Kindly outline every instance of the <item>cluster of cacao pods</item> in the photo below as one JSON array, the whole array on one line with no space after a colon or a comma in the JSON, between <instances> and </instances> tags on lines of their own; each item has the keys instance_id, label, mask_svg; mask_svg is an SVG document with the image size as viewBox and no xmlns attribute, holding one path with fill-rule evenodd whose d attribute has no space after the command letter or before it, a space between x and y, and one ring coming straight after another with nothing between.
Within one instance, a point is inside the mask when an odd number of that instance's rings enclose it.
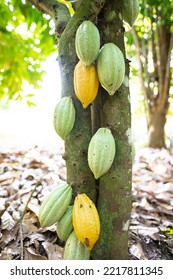
<instances>
[{"instance_id":1,"label":"cluster of cacao pods","mask_svg":"<svg viewBox=\"0 0 173 280\"><path fill-rule=\"evenodd\" d=\"M99 82L106 91L112 96L121 85L124 79L125 71L125 64L123 55L120 49L116 45L112 43L108 43L102 46L100 50L100 35L98 30L96 26L89 20L85 20L78 28L76 33L75 42L76 53L79 59L79 61L76 66L74 70L74 86L75 94L82 104L83 108L87 108L89 104L93 102L96 97L98 92Z\"/></svg>"},{"instance_id":2,"label":"cluster of cacao pods","mask_svg":"<svg viewBox=\"0 0 173 280\"><path fill-rule=\"evenodd\" d=\"M100 50L100 37L98 29L93 23L86 19L78 28L76 33L75 42L76 53L79 59L79 61L74 70L74 84L75 94L82 104L84 109L93 102L96 97L98 92L99 82L105 88L109 95L113 95L123 82L125 74L125 66L124 57L120 49L114 43L106 43ZM116 150L114 138L109 128L101 128L93 135L88 148L88 163L90 168L94 175L95 179L97 179L109 170L114 160Z\"/></svg>"},{"instance_id":3,"label":"cluster of cacao pods","mask_svg":"<svg viewBox=\"0 0 173 280\"><path fill-rule=\"evenodd\" d=\"M89 20L84 20L77 30L75 38L75 47L77 56L79 60L74 70L74 86L75 94L82 104L83 108L87 108L94 100L98 94L99 82L104 89L112 96L122 84L125 76L125 64L124 57L120 49L115 44L111 43L104 44L100 50L100 36L99 31L95 25ZM75 108L71 97L63 97L56 106L54 112L54 119L53 121L55 130L60 137L64 140L66 139L73 128L75 120ZM122 12L123 20L127 22L132 27L139 13L139 5L138 0L123 0L122 3L123 7Z\"/></svg>"},{"instance_id":4,"label":"cluster of cacao pods","mask_svg":"<svg viewBox=\"0 0 173 280\"><path fill-rule=\"evenodd\" d=\"M100 222L98 213L94 203L91 200L86 194L79 194L75 197L74 204L70 206L72 198L72 188L66 183L63 185L58 187L51 192L43 201L40 207L38 216L41 227L48 227L56 224L56 232L58 236L61 240L66 241L64 252L64 259L73 260L88 260L90 257L90 252L94 245L98 239L100 231Z\"/></svg>"},{"instance_id":5,"label":"cluster of cacao pods","mask_svg":"<svg viewBox=\"0 0 173 280\"><path fill-rule=\"evenodd\" d=\"M47 227L56 224L56 233L61 240L65 241L64 256L64 260L86 260L90 259L90 252L99 237L100 231L100 222L98 212L95 205L85 193L77 194L72 205L72 188L66 183L55 189L45 198L40 207L39 216L39 222L42 227ZM100 48L100 35L96 26L87 19L77 29L75 40L75 48L79 61L75 67L74 72L74 86L75 94L82 104L84 109L94 101L98 93L99 83L107 91L109 95L113 95L122 84L125 76L125 63L123 54L119 48L114 43L107 43ZM116 147L114 138L110 129L102 127L97 130L91 139L88 149L88 164L96 180L110 169L113 163L116 151ZM55 108L53 121L55 130L62 139L66 140L74 126L76 113L72 98L68 96L62 98ZM132 27L137 17L139 10L138 0L123 0L123 19Z\"/></svg>"},{"instance_id":6,"label":"cluster of cacao pods","mask_svg":"<svg viewBox=\"0 0 173 280\"><path fill-rule=\"evenodd\" d=\"M98 92L99 82L104 89L110 94L108 95L113 95L117 90L121 86L124 79L125 71L125 64L124 57L120 49L116 45L112 43L108 43L102 46L100 50L100 36L99 31L95 25L89 20L85 20L78 28L76 33L75 42L76 53L79 59L79 61L74 70L74 84L75 94L82 104L83 108L87 108L87 106L93 102L96 97ZM139 7L138 0L123 0L123 4L122 15L124 20L132 27L138 15L139 11Z\"/></svg>"}]
</instances>

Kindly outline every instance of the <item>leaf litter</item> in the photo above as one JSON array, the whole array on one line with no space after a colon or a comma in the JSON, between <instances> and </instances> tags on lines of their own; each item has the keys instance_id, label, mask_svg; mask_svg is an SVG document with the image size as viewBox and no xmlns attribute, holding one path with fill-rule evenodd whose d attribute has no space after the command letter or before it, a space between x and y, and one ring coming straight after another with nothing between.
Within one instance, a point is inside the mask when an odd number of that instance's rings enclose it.
<instances>
[{"instance_id":1,"label":"leaf litter","mask_svg":"<svg viewBox=\"0 0 173 280\"><path fill-rule=\"evenodd\" d=\"M1 148L0 151L0 254L0 260L55 260L62 259L64 244L58 237L56 233L56 227L40 228L37 216L38 216L39 207L45 196L59 184L66 180L66 172L65 163L62 158L63 148L61 147L55 150L46 150L36 147L25 150L21 150L14 148ZM173 152L165 149L154 149L146 148L138 151L133 166L132 188L133 200L129 233L129 259L137 260L154 259L173 259Z\"/></svg>"},{"instance_id":2,"label":"leaf litter","mask_svg":"<svg viewBox=\"0 0 173 280\"><path fill-rule=\"evenodd\" d=\"M172 151L164 149L156 149L146 148L138 151L133 167L132 185L133 199L130 228L129 233L129 248L130 258L135 259L151 259L155 260L160 259L173 259L173 156Z\"/></svg>"}]
</instances>

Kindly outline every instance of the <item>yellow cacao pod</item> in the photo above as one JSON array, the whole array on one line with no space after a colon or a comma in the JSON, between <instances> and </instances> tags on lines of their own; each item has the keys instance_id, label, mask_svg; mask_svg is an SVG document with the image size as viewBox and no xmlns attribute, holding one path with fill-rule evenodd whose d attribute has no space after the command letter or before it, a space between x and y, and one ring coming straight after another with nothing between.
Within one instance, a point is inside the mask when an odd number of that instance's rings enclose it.
<instances>
[{"instance_id":1,"label":"yellow cacao pod","mask_svg":"<svg viewBox=\"0 0 173 280\"><path fill-rule=\"evenodd\" d=\"M100 46L100 36L99 32L97 28L91 21L87 20L85 21L83 21L81 25L78 28L76 33L75 42L76 53L78 57L85 65L86 66L90 66L97 58L99 52Z\"/></svg>"},{"instance_id":2,"label":"yellow cacao pod","mask_svg":"<svg viewBox=\"0 0 173 280\"><path fill-rule=\"evenodd\" d=\"M75 67L74 72L74 85L75 93L78 99L79 99L83 106L83 108L87 108L88 105L93 102L93 101L96 97L98 92L99 83L96 69L93 63L90 66L86 67L83 63L82 61L79 61Z\"/></svg>"},{"instance_id":3,"label":"yellow cacao pod","mask_svg":"<svg viewBox=\"0 0 173 280\"><path fill-rule=\"evenodd\" d=\"M99 128L95 134L93 136L89 144L88 151L88 163L90 168L94 175L95 179L97 179L108 171L112 164L115 156L116 150L116 148L115 141L110 129L106 128Z\"/></svg>"},{"instance_id":4,"label":"yellow cacao pod","mask_svg":"<svg viewBox=\"0 0 173 280\"><path fill-rule=\"evenodd\" d=\"M78 239L86 246L88 250L91 250L98 239L99 238L100 230L100 221L98 213L95 205L92 201L87 195L83 193L84 194L79 194L75 197L73 210L72 213L72 218L74 230Z\"/></svg>"},{"instance_id":5,"label":"yellow cacao pod","mask_svg":"<svg viewBox=\"0 0 173 280\"><path fill-rule=\"evenodd\" d=\"M64 260L89 260L90 258L90 252L79 240L76 235L74 231L72 231L67 240L65 245L64 252Z\"/></svg>"}]
</instances>

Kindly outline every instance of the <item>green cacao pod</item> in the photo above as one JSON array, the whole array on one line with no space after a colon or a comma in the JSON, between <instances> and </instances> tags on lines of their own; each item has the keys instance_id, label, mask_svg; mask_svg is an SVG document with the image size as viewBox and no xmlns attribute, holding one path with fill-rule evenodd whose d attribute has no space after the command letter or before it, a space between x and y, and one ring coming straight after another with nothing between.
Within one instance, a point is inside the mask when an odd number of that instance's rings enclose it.
<instances>
[{"instance_id":1,"label":"green cacao pod","mask_svg":"<svg viewBox=\"0 0 173 280\"><path fill-rule=\"evenodd\" d=\"M60 220L66 211L68 207L70 204L72 197L72 187L67 184L65 184L61 186L52 191L43 201L40 207L38 216L41 227L45 227L50 226L54 224Z\"/></svg>"},{"instance_id":2,"label":"green cacao pod","mask_svg":"<svg viewBox=\"0 0 173 280\"><path fill-rule=\"evenodd\" d=\"M64 250L64 260L89 260L90 258L90 252L78 239L74 231L72 231L72 232L69 236L66 242Z\"/></svg>"},{"instance_id":3,"label":"green cacao pod","mask_svg":"<svg viewBox=\"0 0 173 280\"><path fill-rule=\"evenodd\" d=\"M60 137L61 137L64 141L72 129L74 125L75 119L75 110L72 99L71 97L63 97L60 101L56 106L54 111L54 115L53 122L55 130Z\"/></svg>"},{"instance_id":4,"label":"green cacao pod","mask_svg":"<svg viewBox=\"0 0 173 280\"><path fill-rule=\"evenodd\" d=\"M81 25L78 28L76 33L75 42L76 53L79 59L83 62L85 66L90 66L97 58L99 52L100 46L100 37L99 32L97 28L91 21L87 20L85 21L83 21Z\"/></svg>"},{"instance_id":5,"label":"green cacao pod","mask_svg":"<svg viewBox=\"0 0 173 280\"><path fill-rule=\"evenodd\" d=\"M56 231L58 236L61 240L66 241L68 237L72 231L73 230L72 217L72 212L73 206L69 206L67 210L60 220L59 221L56 226Z\"/></svg>"},{"instance_id":6,"label":"green cacao pod","mask_svg":"<svg viewBox=\"0 0 173 280\"><path fill-rule=\"evenodd\" d=\"M122 12L123 20L128 23L131 27L133 26L138 16L139 12L139 4L138 0L123 0L123 7Z\"/></svg>"},{"instance_id":7,"label":"green cacao pod","mask_svg":"<svg viewBox=\"0 0 173 280\"><path fill-rule=\"evenodd\" d=\"M124 57L121 51L115 44L111 43L107 43L100 50L97 62L97 69L99 81L103 88L105 88L109 95L113 95L115 92L121 85L124 79L125 73L125 66Z\"/></svg>"},{"instance_id":8,"label":"green cacao pod","mask_svg":"<svg viewBox=\"0 0 173 280\"><path fill-rule=\"evenodd\" d=\"M93 136L89 144L88 151L88 163L90 168L94 175L95 179L97 179L108 171L112 164L115 156L116 150L115 141L110 129L106 128L101 128L97 130L97 131Z\"/></svg>"}]
</instances>

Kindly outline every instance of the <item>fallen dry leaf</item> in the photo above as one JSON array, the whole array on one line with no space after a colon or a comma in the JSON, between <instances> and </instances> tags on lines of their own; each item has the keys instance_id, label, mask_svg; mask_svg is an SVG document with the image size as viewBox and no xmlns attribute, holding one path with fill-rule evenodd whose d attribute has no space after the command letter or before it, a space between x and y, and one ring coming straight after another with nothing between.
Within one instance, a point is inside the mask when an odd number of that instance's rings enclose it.
<instances>
[{"instance_id":1,"label":"fallen dry leaf","mask_svg":"<svg viewBox=\"0 0 173 280\"><path fill-rule=\"evenodd\" d=\"M40 228L38 220L38 213L40 205L44 198L59 184L66 180L66 168L62 155L64 148L60 147L59 151L44 150L38 147L34 147L28 150L17 150L14 148L10 149L2 147L0 154L0 217L1 221L0 238L0 259L7 259L11 260L23 258L27 260L33 260L62 259L63 253L64 243L57 237L55 225L45 228ZM133 201L129 234L129 258L134 259L173 259L172 238L169 234L169 230L173 229L173 157L172 152L164 149L157 150L145 148L137 151L133 169L132 187L133 195ZM25 208L26 212L23 217L22 223L16 224L20 219ZM26 205L32 192L32 196L26 208Z\"/></svg>"}]
</instances>

